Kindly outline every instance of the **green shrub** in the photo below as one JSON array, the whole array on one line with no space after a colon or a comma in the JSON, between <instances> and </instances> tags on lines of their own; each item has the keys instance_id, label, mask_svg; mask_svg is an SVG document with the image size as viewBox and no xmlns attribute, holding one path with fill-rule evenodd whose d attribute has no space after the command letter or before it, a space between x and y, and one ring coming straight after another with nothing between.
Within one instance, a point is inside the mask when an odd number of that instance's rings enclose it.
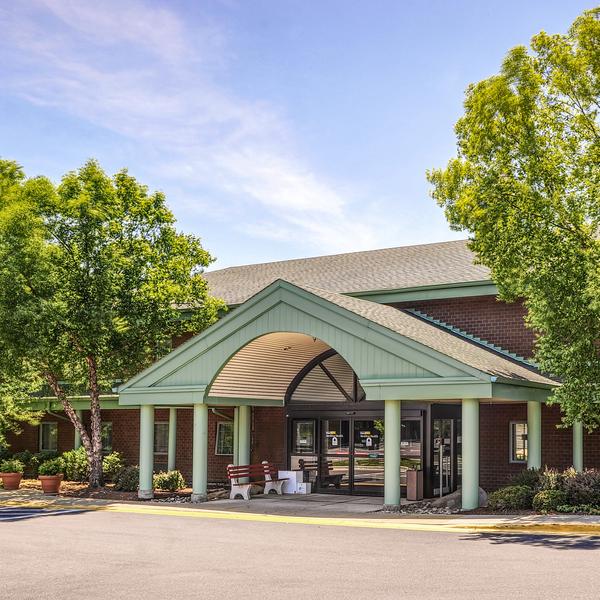
<instances>
[{"instance_id":1,"label":"green shrub","mask_svg":"<svg viewBox=\"0 0 600 600\"><path fill-rule=\"evenodd\" d=\"M541 489L542 485L543 473L538 469L533 468L529 469L524 469L511 478L509 484L511 486L525 486L537 491L537 490Z\"/></svg>"},{"instance_id":2,"label":"green shrub","mask_svg":"<svg viewBox=\"0 0 600 600\"><path fill-rule=\"evenodd\" d=\"M571 469L565 473L564 483L563 486L568 498L567 504L575 506L580 505L587 505L600 507L600 471L589 469L582 472L577 472Z\"/></svg>"},{"instance_id":3,"label":"green shrub","mask_svg":"<svg viewBox=\"0 0 600 600\"><path fill-rule=\"evenodd\" d=\"M25 450L14 454L12 458L20 461L24 466L25 470L33 468L32 467L33 456L34 457L33 453L28 450Z\"/></svg>"},{"instance_id":4,"label":"green shrub","mask_svg":"<svg viewBox=\"0 0 600 600\"><path fill-rule=\"evenodd\" d=\"M185 481L180 471L176 470L164 472L161 471L153 476L153 485L155 489L174 492L185 487Z\"/></svg>"},{"instance_id":5,"label":"green shrub","mask_svg":"<svg viewBox=\"0 0 600 600\"><path fill-rule=\"evenodd\" d=\"M13 458L18 460L24 464L24 472L27 476L36 477L38 473L39 466L44 462L53 459L59 455L55 452L41 452L35 454L27 450L13 454Z\"/></svg>"},{"instance_id":6,"label":"green shrub","mask_svg":"<svg viewBox=\"0 0 600 600\"><path fill-rule=\"evenodd\" d=\"M39 467L38 474L46 476L53 475L64 474L64 463L61 457L56 458L44 461Z\"/></svg>"},{"instance_id":7,"label":"green shrub","mask_svg":"<svg viewBox=\"0 0 600 600\"><path fill-rule=\"evenodd\" d=\"M66 480L79 482L86 481L89 477L89 466L87 458L87 454L85 449L82 445L80 448L63 453L61 457L64 463L64 475Z\"/></svg>"},{"instance_id":8,"label":"green shrub","mask_svg":"<svg viewBox=\"0 0 600 600\"><path fill-rule=\"evenodd\" d=\"M7 473L24 473L24 466L22 462L17 459L8 459L0 462L0 472Z\"/></svg>"},{"instance_id":9,"label":"green shrub","mask_svg":"<svg viewBox=\"0 0 600 600\"><path fill-rule=\"evenodd\" d=\"M35 473L39 473L39 467L46 462L56 459L59 455L58 456L58 452L52 451L44 451L34 454L31 460L31 464L32 468Z\"/></svg>"},{"instance_id":10,"label":"green shrub","mask_svg":"<svg viewBox=\"0 0 600 600\"><path fill-rule=\"evenodd\" d=\"M7 446L1 445L0 446L0 460L6 460L10 458L11 458L12 454Z\"/></svg>"},{"instance_id":11,"label":"green shrub","mask_svg":"<svg viewBox=\"0 0 600 600\"><path fill-rule=\"evenodd\" d=\"M532 504L534 510L541 513L556 512L559 506L567 504L567 494L565 491L558 489L547 489L539 491L534 497Z\"/></svg>"},{"instance_id":12,"label":"green shrub","mask_svg":"<svg viewBox=\"0 0 600 600\"><path fill-rule=\"evenodd\" d=\"M557 511L563 513L576 513L583 514L600 515L600 507L596 506L584 505L573 505L566 504L557 506Z\"/></svg>"},{"instance_id":13,"label":"green shrub","mask_svg":"<svg viewBox=\"0 0 600 600\"><path fill-rule=\"evenodd\" d=\"M114 478L114 489L118 491L126 491L130 492L137 491L139 486L139 468L136 466L130 466L122 469L118 472Z\"/></svg>"},{"instance_id":14,"label":"green shrub","mask_svg":"<svg viewBox=\"0 0 600 600\"><path fill-rule=\"evenodd\" d=\"M522 485L515 485L499 489L489 495L488 504L491 509L502 511L528 509L532 508L532 501L535 493L532 488Z\"/></svg>"},{"instance_id":15,"label":"green shrub","mask_svg":"<svg viewBox=\"0 0 600 600\"><path fill-rule=\"evenodd\" d=\"M565 479L571 475L571 472L576 472L571 469L562 472L556 469L546 467L541 473L541 482L540 489L545 490L564 490Z\"/></svg>"},{"instance_id":16,"label":"green shrub","mask_svg":"<svg viewBox=\"0 0 600 600\"><path fill-rule=\"evenodd\" d=\"M126 465L125 461L121 453L117 452L113 452L104 457L102 465L104 477L108 480L113 481L118 473L123 469Z\"/></svg>"}]
</instances>

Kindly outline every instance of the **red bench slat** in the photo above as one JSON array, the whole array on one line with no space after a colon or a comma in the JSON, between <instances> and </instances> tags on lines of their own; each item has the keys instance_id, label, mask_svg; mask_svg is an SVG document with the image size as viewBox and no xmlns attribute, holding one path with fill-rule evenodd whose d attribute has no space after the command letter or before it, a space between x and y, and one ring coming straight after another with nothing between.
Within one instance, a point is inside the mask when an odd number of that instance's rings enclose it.
<instances>
[{"instance_id":1,"label":"red bench slat","mask_svg":"<svg viewBox=\"0 0 600 600\"><path fill-rule=\"evenodd\" d=\"M265 475L270 475L275 480L277 480L278 474L277 468L271 464L252 464L248 465L229 465L227 468L227 475L229 479L235 479L249 477L260 477L264 479Z\"/></svg>"}]
</instances>

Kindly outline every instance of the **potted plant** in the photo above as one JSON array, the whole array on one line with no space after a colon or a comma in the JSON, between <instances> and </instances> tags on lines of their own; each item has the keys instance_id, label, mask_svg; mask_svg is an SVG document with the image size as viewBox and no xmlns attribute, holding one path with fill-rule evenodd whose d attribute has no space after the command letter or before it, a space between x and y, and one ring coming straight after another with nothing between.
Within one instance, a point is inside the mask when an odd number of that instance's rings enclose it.
<instances>
[{"instance_id":1,"label":"potted plant","mask_svg":"<svg viewBox=\"0 0 600 600\"><path fill-rule=\"evenodd\" d=\"M49 460L41 464L38 471L38 479L40 480L44 494L58 494L63 477L64 465L62 458L54 458L56 459Z\"/></svg>"},{"instance_id":2,"label":"potted plant","mask_svg":"<svg viewBox=\"0 0 600 600\"><path fill-rule=\"evenodd\" d=\"M16 459L9 459L0 462L0 477L2 480L3 486L5 490L15 490L19 489L24 470L24 466L22 462Z\"/></svg>"}]
</instances>

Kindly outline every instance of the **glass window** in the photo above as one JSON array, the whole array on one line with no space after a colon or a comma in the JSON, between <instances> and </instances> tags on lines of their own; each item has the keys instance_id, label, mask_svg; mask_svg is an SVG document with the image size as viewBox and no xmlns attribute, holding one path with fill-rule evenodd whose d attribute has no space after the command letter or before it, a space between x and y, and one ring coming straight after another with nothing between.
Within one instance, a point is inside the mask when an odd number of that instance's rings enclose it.
<instances>
[{"instance_id":1,"label":"glass window","mask_svg":"<svg viewBox=\"0 0 600 600\"><path fill-rule=\"evenodd\" d=\"M101 427L101 434L102 450L103 454L110 454L112 451L112 435L113 429L112 422L102 422Z\"/></svg>"},{"instance_id":2,"label":"glass window","mask_svg":"<svg viewBox=\"0 0 600 600\"><path fill-rule=\"evenodd\" d=\"M58 451L58 424L55 422L44 422L40 424L40 452Z\"/></svg>"},{"instance_id":3,"label":"glass window","mask_svg":"<svg viewBox=\"0 0 600 600\"><path fill-rule=\"evenodd\" d=\"M525 463L527 460L527 422L510 422L510 462L517 463Z\"/></svg>"},{"instance_id":4,"label":"glass window","mask_svg":"<svg viewBox=\"0 0 600 600\"><path fill-rule=\"evenodd\" d=\"M168 422L159 422L154 424L154 454L168 454L168 429L169 427Z\"/></svg>"},{"instance_id":5,"label":"glass window","mask_svg":"<svg viewBox=\"0 0 600 600\"><path fill-rule=\"evenodd\" d=\"M217 423L216 442L215 455L233 455L233 422L229 421L221 421Z\"/></svg>"},{"instance_id":6,"label":"glass window","mask_svg":"<svg viewBox=\"0 0 600 600\"><path fill-rule=\"evenodd\" d=\"M294 421L293 438L293 452L299 454L309 454L315 452L315 420L298 420Z\"/></svg>"}]
</instances>

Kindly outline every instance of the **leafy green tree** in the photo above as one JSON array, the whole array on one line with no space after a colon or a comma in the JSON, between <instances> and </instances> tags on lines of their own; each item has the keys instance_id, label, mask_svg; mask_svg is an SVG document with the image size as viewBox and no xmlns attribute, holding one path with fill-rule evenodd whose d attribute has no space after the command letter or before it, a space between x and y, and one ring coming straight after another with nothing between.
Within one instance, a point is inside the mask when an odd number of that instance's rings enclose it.
<instances>
[{"instance_id":1,"label":"leafy green tree","mask_svg":"<svg viewBox=\"0 0 600 600\"><path fill-rule=\"evenodd\" d=\"M177 232L173 215L167 207L163 193L151 193L124 170L109 178L95 161L89 161L79 171L68 173L57 187L44 177L26 179L21 168L13 162L0 160L0 369L15 374L33 372L47 384L80 434L90 465L90 486L102 485L102 468L100 395L117 381L130 377L167 351L171 337L186 332L198 332L217 319L222 302L210 297L201 272L213 260L196 237ZM90 421L88 430L78 418L68 396L76 390L90 397ZM181 307L188 308L183 319Z\"/></svg>"},{"instance_id":2,"label":"leafy green tree","mask_svg":"<svg viewBox=\"0 0 600 600\"><path fill-rule=\"evenodd\" d=\"M455 126L459 151L444 169L428 171L433 197L443 208L454 229L470 231L472 247L481 262L490 268L502 298L509 301L524 298L528 311L527 323L538 334L535 355L542 369L561 378L563 384L552 396L561 406L565 425L580 420L591 430L600 425L600 244L598 239L600 216L600 8L585 12L574 22L566 35L552 35L542 32L532 38L531 48L517 47L509 51L499 74L468 87L463 114Z\"/></svg>"},{"instance_id":3,"label":"leafy green tree","mask_svg":"<svg viewBox=\"0 0 600 600\"><path fill-rule=\"evenodd\" d=\"M35 374L30 372L30 378L22 378L23 374L13 380L7 373L3 373L0 379L0 451L7 446L7 433L20 433L22 424L37 425L43 413L30 409L29 405L32 393L40 389L41 382Z\"/></svg>"}]
</instances>

